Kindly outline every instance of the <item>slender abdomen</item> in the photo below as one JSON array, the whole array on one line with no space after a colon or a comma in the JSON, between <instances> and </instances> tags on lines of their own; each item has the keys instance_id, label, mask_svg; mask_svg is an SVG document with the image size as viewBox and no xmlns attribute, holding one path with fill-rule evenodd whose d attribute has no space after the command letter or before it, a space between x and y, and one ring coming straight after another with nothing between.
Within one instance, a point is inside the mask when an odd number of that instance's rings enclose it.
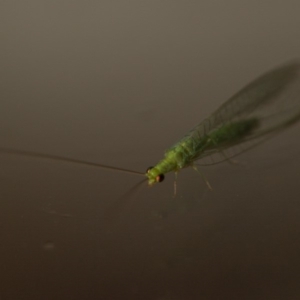
<instances>
[{"instance_id":1,"label":"slender abdomen","mask_svg":"<svg viewBox=\"0 0 300 300\"><path fill-rule=\"evenodd\" d=\"M212 131L207 134L200 137L197 132L193 132L184 138L171 148L165 153L165 158L158 163L154 168L156 173L163 174L167 173L171 171L175 171L188 166L192 164L195 159L203 152L210 149L219 147L236 142L241 139L250 134L253 129L258 126L258 120L254 118L233 122L225 125Z\"/></svg>"}]
</instances>

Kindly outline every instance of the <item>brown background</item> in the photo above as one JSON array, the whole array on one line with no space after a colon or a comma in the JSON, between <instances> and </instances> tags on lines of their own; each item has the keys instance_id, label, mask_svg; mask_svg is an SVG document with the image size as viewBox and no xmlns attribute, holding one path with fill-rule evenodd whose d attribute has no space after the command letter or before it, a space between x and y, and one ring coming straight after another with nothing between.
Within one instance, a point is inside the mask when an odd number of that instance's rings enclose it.
<instances>
[{"instance_id":1,"label":"brown background","mask_svg":"<svg viewBox=\"0 0 300 300\"><path fill-rule=\"evenodd\" d=\"M300 299L300 247L300 192L299 181L300 149L299 124L267 143L239 157L240 166L222 164L201 169L214 188L213 192L208 191L200 176L192 170L184 170L179 176L177 197L173 199L173 174L169 174L164 183L149 189L145 183L136 193L121 197L141 179L137 176L65 163L0 154L0 299L151 299L156 300L185 299ZM141 171L154 164L162 157L164 151L195 125L211 113L230 96L263 72L300 55L300 1L36 1L24 1L2 1L0 8L0 146L59 155Z\"/></svg>"}]
</instances>

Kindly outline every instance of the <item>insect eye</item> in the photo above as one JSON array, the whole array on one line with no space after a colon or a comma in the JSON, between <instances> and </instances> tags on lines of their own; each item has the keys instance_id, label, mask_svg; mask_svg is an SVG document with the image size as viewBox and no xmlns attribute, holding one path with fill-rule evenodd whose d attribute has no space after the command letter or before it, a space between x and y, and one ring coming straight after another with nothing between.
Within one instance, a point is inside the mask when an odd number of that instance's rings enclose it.
<instances>
[{"instance_id":1,"label":"insect eye","mask_svg":"<svg viewBox=\"0 0 300 300\"><path fill-rule=\"evenodd\" d=\"M149 171L154 167L152 166L150 167L148 167L146 171L146 174L150 172Z\"/></svg>"},{"instance_id":2,"label":"insect eye","mask_svg":"<svg viewBox=\"0 0 300 300\"><path fill-rule=\"evenodd\" d=\"M162 182L163 181L165 177L164 174L159 174L161 175L156 176L156 181L158 182Z\"/></svg>"}]
</instances>

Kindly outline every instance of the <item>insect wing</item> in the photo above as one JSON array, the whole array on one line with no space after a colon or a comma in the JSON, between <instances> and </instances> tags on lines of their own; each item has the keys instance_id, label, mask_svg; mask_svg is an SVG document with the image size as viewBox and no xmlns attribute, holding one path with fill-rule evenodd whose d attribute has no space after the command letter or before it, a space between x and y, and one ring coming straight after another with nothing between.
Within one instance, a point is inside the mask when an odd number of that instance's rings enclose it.
<instances>
[{"instance_id":1,"label":"insect wing","mask_svg":"<svg viewBox=\"0 0 300 300\"><path fill-rule=\"evenodd\" d=\"M258 120L259 125L255 128L247 135L237 140L233 143L218 145L213 149L209 149L201 151L195 155L195 160L209 157L209 160L199 163L199 165L207 165L219 163L246 151L274 135L277 132L297 121L300 117L300 84L299 75L300 65L296 62L276 69L262 76L255 80L223 104L218 110L188 133L186 138L190 138L196 141L218 129L229 124L243 120L254 118Z\"/></svg>"}]
</instances>

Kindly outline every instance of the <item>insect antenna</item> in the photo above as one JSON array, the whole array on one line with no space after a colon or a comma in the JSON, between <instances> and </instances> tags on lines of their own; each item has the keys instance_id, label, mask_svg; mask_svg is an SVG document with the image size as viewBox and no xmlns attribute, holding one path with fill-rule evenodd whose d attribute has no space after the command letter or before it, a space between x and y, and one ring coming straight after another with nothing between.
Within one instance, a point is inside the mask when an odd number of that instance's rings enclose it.
<instances>
[{"instance_id":1,"label":"insect antenna","mask_svg":"<svg viewBox=\"0 0 300 300\"><path fill-rule=\"evenodd\" d=\"M52 155L33 152L13 149L0 147L0 153L2 153L12 155L17 155L35 158L36 158L59 161L63 162L74 163L88 166L100 168L104 169L118 171L133 174L143 176L145 176L145 174L141 172L126 169L109 166L102 164L84 161L76 159L69 158L61 156Z\"/></svg>"},{"instance_id":2,"label":"insect antenna","mask_svg":"<svg viewBox=\"0 0 300 300\"><path fill-rule=\"evenodd\" d=\"M114 202L110 208L105 212L105 217L111 220L117 217L123 210L128 203L128 201L134 199L134 197L133 197L147 179L148 178L145 178L137 183L124 194L118 198L118 200ZM131 203L132 204L133 204L132 200Z\"/></svg>"}]
</instances>

